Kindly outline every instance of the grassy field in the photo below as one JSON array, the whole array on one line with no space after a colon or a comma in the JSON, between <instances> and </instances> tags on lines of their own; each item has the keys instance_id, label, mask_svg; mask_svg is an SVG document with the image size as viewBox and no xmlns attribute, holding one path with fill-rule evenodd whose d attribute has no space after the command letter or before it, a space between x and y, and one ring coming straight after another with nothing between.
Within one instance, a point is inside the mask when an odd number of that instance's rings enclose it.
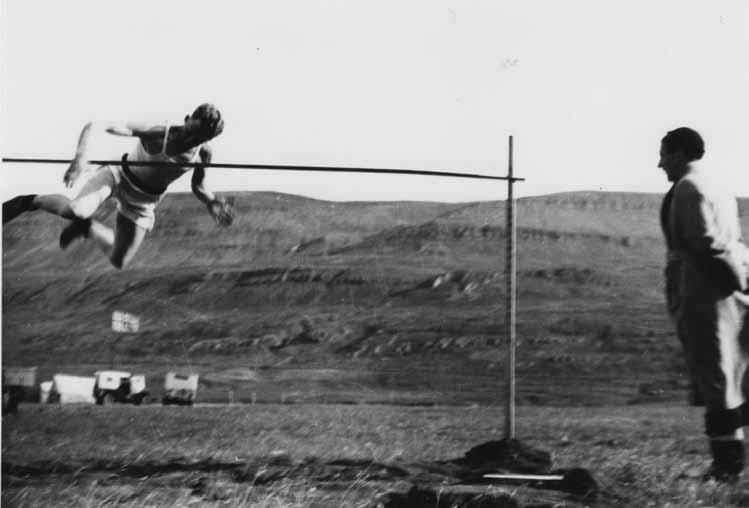
<instances>
[{"instance_id":1,"label":"grassy field","mask_svg":"<svg viewBox=\"0 0 749 508\"><path fill-rule=\"evenodd\" d=\"M21 414L3 419L3 506L123 507L240 506L277 507L382 506L386 508L462 506L461 494L491 496L481 507L626 506L749 506L748 480L730 489L698 481L709 462L700 412L682 407L687 384L683 355L662 303L663 244L658 223L660 195L573 192L518 200L517 391L519 439L553 454L553 468L583 467L592 472L602 489L596 500L575 498L563 492L504 485L459 485L446 467L472 447L501 437L502 413L496 406L506 364L503 259L506 237L503 203L336 203L271 193L237 194L237 219L230 230L216 229L198 201L187 195L168 195L160 207L159 221L128 271L113 271L99 252L82 241L61 252L57 243L61 221L47 214L26 214L3 228L2 366L37 366L40 382L58 373L85 375L110 367L145 374L154 400L158 400L166 371L188 371L200 374L199 402L256 401L257 405L178 407L22 406ZM114 309L139 315L139 333L116 335L110 328ZM396 501L415 484L428 489L419 502ZM749 228L749 201L741 200L742 222Z\"/></svg>"},{"instance_id":2,"label":"grassy field","mask_svg":"<svg viewBox=\"0 0 749 508\"><path fill-rule=\"evenodd\" d=\"M443 492L443 500L431 506L453 506L447 493L459 488L433 476L403 476L402 471L427 471L443 461L460 457L473 446L502 437L502 411L494 407L440 407L422 408L376 405L245 405L184 408L153 406L45 406L23 405L19 415L5 417L2 423L3 506L120 507L236 506L249 507L377 506L387 492L404 492L415 483ZM523 442L551 453L553 468L583 467L592 473L601 490L595 499L583 500L562 492L496 484L461 488L493 496L495 506L741 507L749 505L749 479L745 476L737 486L726 487L698 479L708 464L707 446L701 431L701 411L679 406L642 406L585 408L519 407L517 418L518 438Z\"/></svg>"}]
</instances>

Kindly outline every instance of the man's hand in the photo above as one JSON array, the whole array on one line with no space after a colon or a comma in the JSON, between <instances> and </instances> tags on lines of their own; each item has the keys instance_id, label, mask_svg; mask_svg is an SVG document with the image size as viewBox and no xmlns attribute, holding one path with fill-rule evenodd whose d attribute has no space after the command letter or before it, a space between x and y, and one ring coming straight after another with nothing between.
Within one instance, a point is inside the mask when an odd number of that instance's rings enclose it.
<instances>
[{"instance_id":1,"label":"man's hand","mask_svg":"<svg viewBox=\"0 0 749 508\"><path fill-rule=\"evenodd\" d=\"M80 175L87 170L87 163L79 158L74 158L69 167L65 173L63 180L67 188L72 188L75 184Z\"/></svg>"},{"instance_id":2,"label":"man's hand","mask_svg":"<svg viewBox=\"0 0 749 508\"><path fill-rule=\"evenodd\" d=\"M738 291L734 291L733 294L734 298L735 298L742 304L747 307L749 307L749 296L745 293Z\"/></svg>"},{"instance_id":3,"label":"man's hand","mask_svg":"<svg viewBox=\"0 0 749 508\"><path fill-rule=\"evenodd\" d=\"M221 227L227 227L231 225L234 219L233 202L233 198L229 198L228 200L218 197L206 203L209 211L209 212L216 222Z\"/></svg>"}]
</instances>

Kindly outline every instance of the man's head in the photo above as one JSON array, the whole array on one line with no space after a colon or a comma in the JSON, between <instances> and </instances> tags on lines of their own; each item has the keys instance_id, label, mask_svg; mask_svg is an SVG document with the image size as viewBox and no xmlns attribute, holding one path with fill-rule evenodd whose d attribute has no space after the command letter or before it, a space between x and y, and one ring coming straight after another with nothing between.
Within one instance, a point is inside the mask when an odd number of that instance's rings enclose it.
<instances>
[{"instance_id":1,"label":"man's head","mask_svg":"<svg viewBox=\"0 0 749 508\"><path fill-rule=\"evenodd\" d=\"M692 129L685 127L680 127L667 133L663 138L661 142L659 168L662 168L666 173L669 181L676 181L686 174L689 168L689 163L701 159L705 152L703 139L697 132Z\"/></svg>"},{"instance_id":2,"label":"man's head","mask_svg":"<svg viewBox=\"0 0 749 508\"><path fill-rule=\"evenodd\" d=\"M224 127L224 122L220 112L213 104L205 103L197 107L191 115L185 117L185 125L188 129L207 141L221 134Z\"/></svg>"}]
</instances>

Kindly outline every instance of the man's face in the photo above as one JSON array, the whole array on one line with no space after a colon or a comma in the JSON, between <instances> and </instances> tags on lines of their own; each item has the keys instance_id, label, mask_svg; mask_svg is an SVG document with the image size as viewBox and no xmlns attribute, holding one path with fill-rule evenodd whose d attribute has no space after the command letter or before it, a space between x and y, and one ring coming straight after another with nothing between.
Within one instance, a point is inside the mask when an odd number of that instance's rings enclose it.
<instances>
[{"instance_id":1,"label":"man's face","mask_svg":"<svg viewBox=\"0 0 749 508\"><path fill-rule=\"evenodd\" d=\"M672 182L676 181L686 173L688 165L687 164L686 158L681 150L677 150L670 152L661 143L660 154L660 159L658 165L659 168L663 169L667 176L668 180Z\"/></svg>"}]
</instances>

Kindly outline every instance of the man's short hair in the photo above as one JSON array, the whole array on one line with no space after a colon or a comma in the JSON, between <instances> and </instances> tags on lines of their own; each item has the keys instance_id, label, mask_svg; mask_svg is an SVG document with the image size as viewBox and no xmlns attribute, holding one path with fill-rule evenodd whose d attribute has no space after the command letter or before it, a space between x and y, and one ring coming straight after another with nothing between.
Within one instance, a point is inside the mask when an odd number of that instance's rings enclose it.
<instances>
[{"instance_id":1,"label":"man's short hair","mask_svg":"<svg viewBox=\"0 0 749 508\"><path fill-rule=\"evenodd\" d=\"M220 112L213 104L205 103L198 106L195 110L192 115L193 118L199 120L201 124L201 131L212 138L218 136L223 131L224 123Z\"/></svg>"},{"instance_id":2,"label":"man's short hair","mask_svg":"<svg viewBox=\"0 0 749 508\"><path fill-rule=\"evenodd\" d=\"M682 151L689 161L700 160L705 152L704 142L699 133L692 129L687 127L681 127L668 132L663 138L662 141L663 146L667 152L672 153L678 150Z\"/></svg>"}]
</instances>

